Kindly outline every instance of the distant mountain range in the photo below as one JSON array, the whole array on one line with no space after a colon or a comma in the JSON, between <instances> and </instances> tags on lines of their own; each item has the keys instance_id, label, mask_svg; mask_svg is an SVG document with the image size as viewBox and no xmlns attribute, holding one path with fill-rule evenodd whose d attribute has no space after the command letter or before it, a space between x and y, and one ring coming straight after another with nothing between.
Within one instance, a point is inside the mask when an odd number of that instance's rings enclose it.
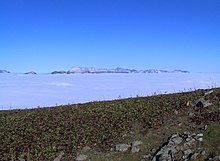
<instances>
[{"instance_id":1,"label":"distant mountain range","mask_svg":"<svg viewBox=\"0 0 220 161\"><path fill-rule=\"evenodd\" d=\"M66 71L54 71L47 74L71 74L82 73L80 74L89 73L93 74L110 73L189 73L189 71L181 70L166 71L166 70L151 69L143 70L129 69L118 67L114 69L100 68L86 67L82 67L74 66L76 67L72 67L70 70ZM32 75L37 73L33 71L29 72L23 73L24 74ZM12 73L6 70L0 70L0 73Z\"/></svg>"},{"instance_id":2,"label":"distant mountain range","mask_svg":"<svg viewBox=\"0 0 220 161\"><path fill-rule=\"evenodd\" d=\"M79 67L75 66L77 67L72 67L70 70L66 71L55 71L50 74L67 74L84 73L98 74L103 73L189 73L189 71L181 70L168 71L164 70L151 69L145 70L128 69L124 68L118 67L114 69L101 68L85 67Z\"/></svg>"}]
</instances>

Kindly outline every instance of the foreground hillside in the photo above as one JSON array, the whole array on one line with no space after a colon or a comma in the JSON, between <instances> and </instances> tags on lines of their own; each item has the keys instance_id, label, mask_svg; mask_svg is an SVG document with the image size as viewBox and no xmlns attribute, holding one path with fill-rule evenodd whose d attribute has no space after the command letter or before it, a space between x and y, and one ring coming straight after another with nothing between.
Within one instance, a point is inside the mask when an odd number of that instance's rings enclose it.
<instances>
[{"instance_id":1,"label":"foreground hillside","mask_svg":"<svg viewBox=\"0 0 220 161\"><path fill-rule=\"evenodd\" d=\"M192 92L132 98L112 101L94 102L83 104L68 105L49 108L41 108L22 110L16 110L0 111L0 160L26 160L30 161L35 160L43 161L48 160L65 161L74 160L108 161L133 161L162 160L165 155L167 148L170 149L167 155L173 160L183 160L187 159L196 160L204 160L213 159L220 155L220 88L205 90L199 90Z\"/></svg>"}]
</instances>

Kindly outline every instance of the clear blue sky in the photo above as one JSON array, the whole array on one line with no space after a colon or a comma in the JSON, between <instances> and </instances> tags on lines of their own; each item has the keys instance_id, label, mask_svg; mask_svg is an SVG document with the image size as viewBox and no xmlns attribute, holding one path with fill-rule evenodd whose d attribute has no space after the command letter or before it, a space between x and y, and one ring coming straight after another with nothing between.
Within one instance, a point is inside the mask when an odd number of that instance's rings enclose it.
<instances>
[{"instance_id":1,"label":"clear blue sky","mask_svg":"<svg viewBox=\"0 0 220 161\"><path fill-rule=\"evenodd\" d=\"M193 72L216 72L220 73L220 0L0 0L0 69L4 69L14 72L24 72L32 70L38 72L48 72L56 70L67 70L73 66L100 67L114 68L120 66L120 67L140 69L148 69L152 68L169 70L178 69L184 69Z\"/></svg>"}]
</instances>

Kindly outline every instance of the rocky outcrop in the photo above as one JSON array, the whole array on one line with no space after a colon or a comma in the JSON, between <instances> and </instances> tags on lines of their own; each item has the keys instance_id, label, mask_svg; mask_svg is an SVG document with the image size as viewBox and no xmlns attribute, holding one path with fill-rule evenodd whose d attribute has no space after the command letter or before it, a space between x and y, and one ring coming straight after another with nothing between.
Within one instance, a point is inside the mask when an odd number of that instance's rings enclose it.
<instances>
[{"instance_id":1,"label":"rocky outcrop","mask_svg":"<svg viewBox=\"0 0 220 161\"><path fill-rule=\"evenodd\" d=\"M178 156L182 156L181 158L186 160L196 160L196 159L199 155L203 155L205 154L205 150L201 148L196 149L194 148L197 143L203 141L203 133L195 134L196 133L191 134L187 132L183 133L185 134L173 134L168 140L157 152L153 157L152 161L171 161L175 160L175 157Z\"/></svg>"},{"instance_id":2,"label":"rocky outcrop","mask_svg":"<svg viewBox=\"0 0 220 161\"><path fill-rule=\"evenodd\" d=\"M205 108L212 105L212 103L211 103L207 100L204 99L204 98L200 98L198 99L193 101L192 104L194 106L200 108Z\"/></svg>"},{"instance_id":3,"label":"rocky outcrop","mask_svg":"<svg viewBox=\"0 0 220 161\"><path fill-rule=\"evenodd\" d=\"M220 161L220 156L216 156L212 158L210 158L207 160L214 161Z\"/></svg>"}]
</instances>

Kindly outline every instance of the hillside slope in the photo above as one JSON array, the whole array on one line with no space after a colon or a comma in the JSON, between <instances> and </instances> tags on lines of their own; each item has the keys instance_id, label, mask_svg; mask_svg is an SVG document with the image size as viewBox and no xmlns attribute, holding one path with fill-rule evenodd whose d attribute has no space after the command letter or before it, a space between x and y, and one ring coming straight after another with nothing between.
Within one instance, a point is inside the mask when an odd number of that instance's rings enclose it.
<instances>
[{"instance_id":1,"label":"hillside slope","mask_svg":"<svg viewBox=\"0 0 220 161\"><path fill-rule=\"evenodd\" d=\"M126 160L130 161L151 160L173 134L202 133L204 139L190 147L192 151L201 148L205 149L204 154L195 160L204 160L215 156L220 155L220 88L205 90L197 90L192 92L152 96L148 97L141 97L109 101L94 102L83 104L67 105L48 108L41 108L21 110L14 110L0 111L0 160L17 160L18 158L28 160L53 160L60 155L62 159L57 160L75 160L80 153L86 155L87 160L96 161L113 161ZM126 143L127 145L136 140L141 141L140 150L133 153L129 150L125 150L125 152L115 152L115 146L120 143ZM180 152L173 156L177 159L183 160L183 155Z\"/></svg>"}]
</instances>

